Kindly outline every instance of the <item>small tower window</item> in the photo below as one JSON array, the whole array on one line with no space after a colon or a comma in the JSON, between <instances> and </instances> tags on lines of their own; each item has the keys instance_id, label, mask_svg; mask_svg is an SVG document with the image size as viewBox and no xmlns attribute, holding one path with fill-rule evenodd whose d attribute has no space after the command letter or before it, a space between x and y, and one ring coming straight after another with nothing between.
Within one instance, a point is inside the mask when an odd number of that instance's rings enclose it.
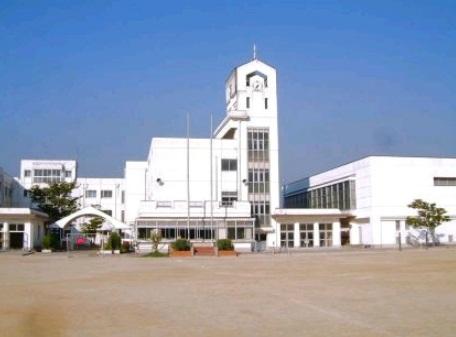
<instances>
[{"instance_id":1,"label":"small tower window","mask_svg":"<svg viewBox=\"0 0 456 337\"><path fill-rule=\"evenodd\" d=\"M249 109L250 107L250 97L246 97L246 108Z\"/></svg>"},{"instance_id":2,"label":"small tower window","mask_svg":"<svg viewBox=\"0 0 456 337\"><path fill-rule=\"evenodd\" d=\"M268 109L268 98L265 98L264 102L265 104L265 109Z\"/></svg>"}]
</instances>

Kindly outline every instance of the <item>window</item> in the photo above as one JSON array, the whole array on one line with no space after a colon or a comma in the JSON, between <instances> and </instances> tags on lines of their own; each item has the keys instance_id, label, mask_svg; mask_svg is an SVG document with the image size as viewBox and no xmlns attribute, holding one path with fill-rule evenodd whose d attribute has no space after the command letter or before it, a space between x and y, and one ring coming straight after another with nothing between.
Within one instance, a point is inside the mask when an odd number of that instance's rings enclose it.
<instances>
[{"instance_id":1,"label":"window","mask_svg":"<svg viewBox=\"0 0 456 337\"><path fill-rule=\"evenodd\" d=\"M249 109L250 107L250 97L246 97L246 108Z\"/></svg>"},{"instance_id":2,"label":"window","mask_svg":"<svg viewBox=\"0 0 456 337\"><path fill-rule=\"evenodd\" d=\"M434 177L434 186L456 186L456 177Z\"/></svg>"},{"instance_id":3,"label":"window","mask_svg":"<svg viewBox=\"0 0 456 337\"><path fill-rule=\"evenodd\" d=\"M249 169L248 172L248 189L249 193L269 193L269 169Z\"/></svg>"},{"instance_id":4,"label":"window","mask_svg":"<svg viewBox=\"0 0 456 337\"><path fill-rule=\"evenodd\" d=\"M72 174L73 173L69 170L65 170L65 177L70 178L71 178Z\"/></svg>"},{"instance_id":5,"label":"window","mask_svg":"<svg viewBox=\"0 0 456 337\"><path fill-rule=\"evenodd\" d=\"M51 169L37 169L33 170L33 182L35 183L46 183L50 184L52 183L61 182L61 170Z\"/></svg>"},{"instance_id":6,"label":"window","mask_svg":"<svg viewBox=\"0 0 456 337\"><path fill-rule=\"evenodd\" d=\"M238 200L237 197L237 192L228 192L222 191L221 204L224 207L232 207L234 202Z\"/></svg>"},{"instance_id":7,"label":"window","mask_svg":"<svg viewBox=\"0 0 456 337\"><path fill-rule=\"evenodd\" d=\"M235 159L222 159L222 171L236 171L237 169L237 160Z\"/></svg>"},{"instance_id":8,"label":"window","mask_svg":"<svg viewBox=\"0 0 456 337\"><path fill-rule=\"evenodd\" d=\"M125 202L125 192L126 191L122 190L121 195L121 203L124 204Z\"/></svg>"},{"instance_id":9,"label":"window","mask_svg":"<svg viewBox=\"0 0 456 337\"><path fill-rule=\"evenodd\" d=\"M96 198L97 196L97 191L95 190L86 190L85 193L85 197L88 198Z\"/></svg>"},{"instance_id":10,"label":"window","mask_svg":"<svg viewBox=\"0 0 456 337\"><path fill-rule=\"evenodd\" d=\"M294 245L294 225L292 224L282 224L280 225L281 229L281 234L280 232L281 238L281 247L293 247Z\"/></svg>"},{"instance_id":11,"label":"window","mask_svg":"<svg viewBox=\"0 0 456 337\"><path fill-rule=\"evenodd\" d=\"M267 111L268 107L268 98L265 98L264 102L265 104L265 108Z\"/></svg>"},{"instance_id":12,"label":"window","mask_svg":"<svg viewBox=\"0 0 456 337\"><path fill-rule=\"evenodd\" d=\"M248 160L252 162L269 162L269 133L268 129L258 128L248 130L247 141L248 139Z\"/></svg>"},{"instance_id":13,"label":"window","mask_svg":"<svg viewBox=\"0 0 456 337\"><path fill-rule=\"evenodd\" d=\"M327 247L332 246L332 225L331 223L327 223L325 224L319 224L319 228L320 244L321 247Z\"/></svg>"},{"instance_id":14,"label":"window","mask_svg":"<svg viewBox=\"0 0 456 337\"><path fill-rule=\"evenodd\" d=\"M31 171L29 170L24 170L24 177L30 177L31 175Z\"/></svg>"},{"instance_id":15,"label":"window","mask_svg":"<svg viewBox=\"0 0 456 337\"><path fill-rule=\"evenodd\" d=\"M396 231L399 232L401 228L400 227L400 220L396 220L395 223L396 227Z\"/></svg>"},{"instance_id":16,"label":"window","mask_svg":"<svg viewBox=\"0 0 456 337\"><path fill-rule=\"evenodd\" d=\"M112 198L112 190L102 190L101 193L101 198Z\"/></svg>"},{"instance_id":17,"label":"window","mask_svg":"<svg viewBox=\"0 0 456 337\"><path fill-rule=\"evenodd\" d=\"M29 195L29 191L26 189L24 189L23 194L24 197L28 197Z\"/></svg>"},{"instance_id":18,"label":"window","mask_svg":"<svg viewBox=\"0 0 456 337\"><path fill-rule=\"evenodd\" d=\"M300 231L300 246L303 247L312 247L314 246L313 239L313 226L312 222L307 224L301 224L299 225Z\"/></svg>"},{"instance_id":19,"label":"window","mask_svg":"<svg viewBox=\"0 0 456 337\"><path fill-rule=\"evenodd\" d=\"M107 214L107 215L112 216L112 210L103 210L101 211Z\"/></svg>"},{"instance_id":20,"label":"window","mask_svg":"<svg viewBox=\"0 0 456 337\"><path fill-rule=\"evenodd\" d=\"M125 212L123 209L121 212L121 222L125 222Z\"/></svg>"}]
</instances>

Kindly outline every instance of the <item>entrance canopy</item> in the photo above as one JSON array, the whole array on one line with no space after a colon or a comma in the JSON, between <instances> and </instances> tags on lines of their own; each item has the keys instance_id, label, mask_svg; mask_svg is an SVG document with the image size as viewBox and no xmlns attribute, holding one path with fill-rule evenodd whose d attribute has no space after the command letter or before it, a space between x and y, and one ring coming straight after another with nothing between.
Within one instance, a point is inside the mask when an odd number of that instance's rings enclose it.
<instances>
[{"instance_id":1,"label":"entrance canopy","mask_svg":"<svg viewBox=\"0 0 456 337\"><path fill-rule=\"evenodd\" d=\"M122 230L131 229L131 227L119 221L105 213L93 207L89 206L75 212L59 220L52 225L55 227L62 228L62 229L74 220L80 217L87 216L97 216L103 218L107 222L111 224L113 229Z\"/></svg>"},{"instance_id":2,"label":"entrance canopy","mask_svg":"<svg viewBox=\"0 0 456 337\"><path fill-rule=\"evenodd\" d=\"M272 216L276 221L280 223L291 222L318 222L327 221L331 222L334 221L338 221L343 218L349 218L353 216L349 212L345 212L338 209L315 209L283 208L281 209L275 209L272 214Z\"/></svg>"}]
</instances>

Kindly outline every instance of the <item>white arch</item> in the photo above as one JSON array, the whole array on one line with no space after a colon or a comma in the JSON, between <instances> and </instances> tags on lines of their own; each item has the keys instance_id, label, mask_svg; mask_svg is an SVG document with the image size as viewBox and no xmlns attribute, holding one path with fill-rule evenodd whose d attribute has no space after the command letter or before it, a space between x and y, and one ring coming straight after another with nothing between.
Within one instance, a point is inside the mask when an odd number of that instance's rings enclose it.
<instances>
[{"instance_id":1,"label":"white arch","mask_svg":"<svg viewBox=\"0 0 456 337\"><path fill-rule=\"evenodd\" d=\"M55 222L54 225L59 227L63 229L67 225L77 218L84 216L98 216L103 218L107 221L111 223L115 229L120 229L124 230L127 229L131 229L131 227L119 221L105 213L93 207L89 206L79 210Z\"/></svg>"}]
</instances>

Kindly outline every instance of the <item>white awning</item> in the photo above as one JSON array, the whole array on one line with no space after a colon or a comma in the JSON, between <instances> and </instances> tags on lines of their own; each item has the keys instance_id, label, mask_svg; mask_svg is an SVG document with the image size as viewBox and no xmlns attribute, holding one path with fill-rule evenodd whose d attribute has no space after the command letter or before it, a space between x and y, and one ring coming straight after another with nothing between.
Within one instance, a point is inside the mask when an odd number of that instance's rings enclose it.
<instances>
[{"instance_id":1,"label":"white awning","mask_svg":"<svg viewBox=\"0 0 456 337\"><path fill-rule=\"evenodd\" d=\"M56 226L63 229L67 225L77 218L85 216L97 216L102 218L112 226L112 229L123 230L127 229L131 229L131 227L119 221L105 213L93 207L89 206L89 207L84 208L73 213L55 222L52 226Z\"/></svg>"}]
</instances>

